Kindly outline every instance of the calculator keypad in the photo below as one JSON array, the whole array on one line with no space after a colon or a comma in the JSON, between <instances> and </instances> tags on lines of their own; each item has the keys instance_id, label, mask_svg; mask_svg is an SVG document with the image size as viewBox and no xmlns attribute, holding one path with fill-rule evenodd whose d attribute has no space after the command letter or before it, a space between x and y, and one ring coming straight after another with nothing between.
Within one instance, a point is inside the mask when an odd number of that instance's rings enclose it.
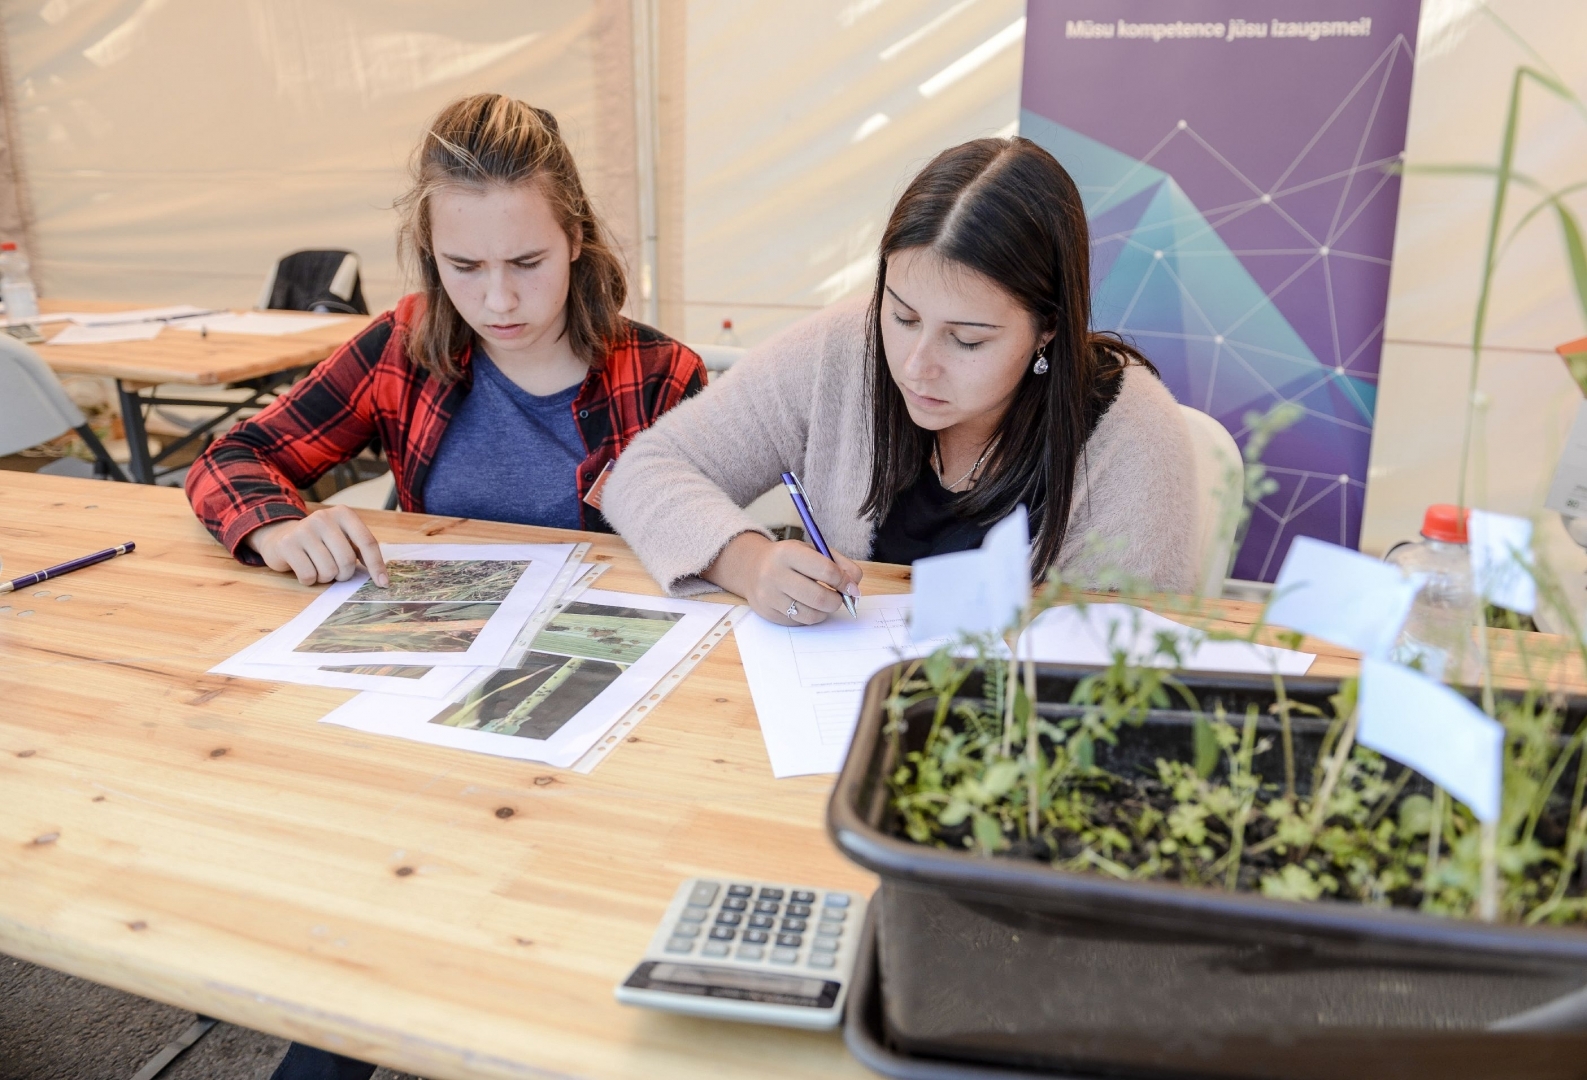
<instances>
[{"instance_id":1,"label":"calculator keypad","mask_svg":"<svg viewBox=\"0 0 1587 1080\"><path fill-rule=\"evenodd\" d=\"M675 923L671 926L663 948L667 954L731 959L748 964L770 964L783 968L802 966L821 971L834 970L845 935L848 910L853 902L849 894L736 883L694 882Z\"/></svg>"}]
</instances>

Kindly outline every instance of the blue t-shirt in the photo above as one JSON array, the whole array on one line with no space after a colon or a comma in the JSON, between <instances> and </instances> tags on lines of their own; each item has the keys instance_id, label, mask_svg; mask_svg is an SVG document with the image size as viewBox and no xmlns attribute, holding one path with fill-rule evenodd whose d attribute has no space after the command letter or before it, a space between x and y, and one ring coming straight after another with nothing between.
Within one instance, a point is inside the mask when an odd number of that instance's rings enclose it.
<instances>
[{"instance_id":1,"label":"blue t-shirt","mask_svg":"<svg viewBox=\"0 0 1587 1080\"><path fill-rule=\"evenodd\" d=\"M532 395L511 381L479 347L473 353L473 386L446 429L424 485L423 502L427 513L575 530L581 527L576 471L588 454L571 408L583 384L546 396Z\"/></svg>"}]
</instances>

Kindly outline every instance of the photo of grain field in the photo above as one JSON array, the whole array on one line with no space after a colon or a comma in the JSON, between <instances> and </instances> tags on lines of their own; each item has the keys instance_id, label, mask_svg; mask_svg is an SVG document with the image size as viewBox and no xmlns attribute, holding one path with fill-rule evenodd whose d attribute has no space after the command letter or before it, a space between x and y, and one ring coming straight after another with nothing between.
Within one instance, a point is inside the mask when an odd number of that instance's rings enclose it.
<instances>
[{"instance_id":1,"label":"photo of grain field","mask_svg":"<svg viewBox=\"0 0 1587 1080\"><path fill-rule=\"evenodd\" d=\"M534 639L530 651L516 668L499 671L469 693L462 702L449 706L430 722L458 728L547 740L652 648L683 615L675 613L575 601L552 617Z\"/></svg>"},{"instance_id":2,"label":"photo of grain field","mask_svg":"<svg viewBox=\"0 0 1587 1080\"><path fill-rule=\"evenodd\" d=\"M553 616L535 638L531 647L540 651L608 661L626 666L637 661L682 618L682 614L574 601Z\"/></svg>"},{"instance_id":3,"label":"photo of grain field","mask_svg":"<svg viewBox=\"0 0 1587 1080\"><path fill-rule=\"evenodd\" d=\"M341 605L293 650L299 653L413 653L417 652L440 653L467 652L498 607L495 603L349 603Z\"/></svg>"},{"instance_id":4,"label":"photo of grain field","mask_svg":"<svg viewBox=\"0 0 1587 1080\"><path fill-rule=\"evenodd\" d=\"M463 702L450 705L430 722L462 729L544 740L549 738L618 678L624 667L605 661L535 652L529 652L518 668L498 671L467 695Z\"/></svg>"},{"instance_id":5,"label":"photo of grain field","mask_svg":"<svg viewBox=\"0 0 1587 1080\"><path fill-rule=\"evenodd\" d=\"M386 564L390 583L383 589L370 580L363 585L345 602L502 602L530 565L529 561L441 560L392 560Z\"/></svg>"}]
</instances>

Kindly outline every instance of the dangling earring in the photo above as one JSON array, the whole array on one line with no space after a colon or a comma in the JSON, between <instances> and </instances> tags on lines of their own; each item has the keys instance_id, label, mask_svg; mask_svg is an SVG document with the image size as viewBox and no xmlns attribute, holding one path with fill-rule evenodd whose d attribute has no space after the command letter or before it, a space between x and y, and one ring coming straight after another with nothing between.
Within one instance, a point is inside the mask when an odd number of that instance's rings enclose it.
<instances>
[{"instance_id":1,"label":"dangling earring","mask_svg":"<svg viewBox=\"0 0 1587 1080\"><path fill-rule=\"evenodd\" d=\"M1049 369L1049 363L1042 350L1038 349L1036 353L1036 358L1033 366L1033 370L1036 375L1043 375L1047 373Z\"/></svg>"}]
</instances>

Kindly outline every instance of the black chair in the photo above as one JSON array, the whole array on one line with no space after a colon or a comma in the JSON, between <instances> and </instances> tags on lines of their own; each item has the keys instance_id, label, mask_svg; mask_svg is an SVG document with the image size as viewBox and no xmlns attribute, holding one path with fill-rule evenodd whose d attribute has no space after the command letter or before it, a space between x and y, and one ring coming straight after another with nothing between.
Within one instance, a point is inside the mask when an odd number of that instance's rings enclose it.
<instances>
[{"instance_id":1,"label":"black chair","mask_svg":"<svg viewBox=\"0 0 1587 1080\"><path fill-rule=\"evenodd\" d=\"M305 250L292 253L278 260L266 281L257 306L264 309L367 315L369 310L362 292L359 260L357 254L341 250Z\"/></svg>"}]
</instances>

